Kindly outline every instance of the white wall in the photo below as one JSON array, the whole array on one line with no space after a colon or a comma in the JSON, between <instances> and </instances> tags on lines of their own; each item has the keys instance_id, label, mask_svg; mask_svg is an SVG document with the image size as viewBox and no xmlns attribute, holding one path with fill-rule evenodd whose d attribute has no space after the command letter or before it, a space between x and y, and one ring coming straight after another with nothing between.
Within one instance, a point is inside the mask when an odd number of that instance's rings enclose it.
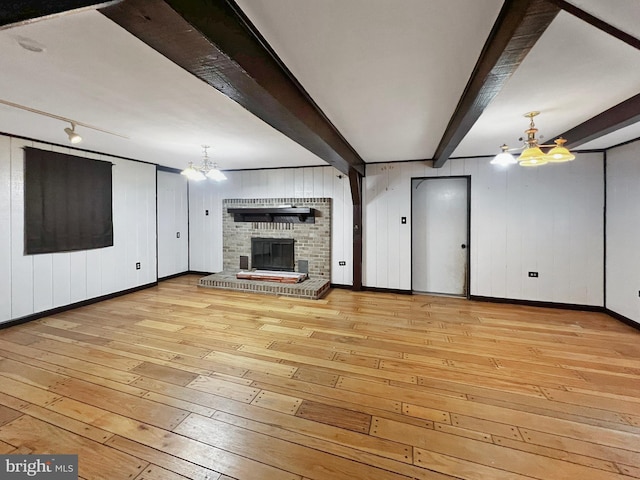
<instances>
[{"instance_id":1,"label":"white wall","mask_svg":"<svg viewBox=\"0 0 640 480\"><path fill-rule=\"evenodd\" d=\"M190 256L190 271L217 272L222 271L222 200L234 198L332 198L332 283L348 285L352 284L352 204L348 177L338 178L339 172L331 166L253 171L227 172L228 181L219 183L210 181L190 182L189 192ZM342 260L346 262L346 266L338 266ZM209 210L209 216L205 215L205 210Z\"/></svg>"},{"instance_id":2,"label":"white wall","mask_svg":"<svg viewBox=\"0 0 640 480\"><path fill-rule=\"evenodd\" d=\"M185 176L175 173L158 171L157 182L158 248L158 279L185 272L189 270L188 197L187 180Z\"/></svg>"},{"instance_id":3,"label":"white wall","mask_svg":"<svg viewBox=\"0 0 640 480\"><path fill-rule=\"evenodd\" d=\"M582 154L573 162L530 169L516 166L505 169L491 165L487 158L451 160L442 169L434 169L425 162L415 162L368 165L364 185L364 246L363 285L371 287L411 290L411 177L471 175L471 282L471 295L598 306L603 306L603 210L604 200L602 154ZM527 271L539 271L539 279L528 278ZM406 226L400 223L402 215L408 218Z\"/></svg>"},{"instance_id":4,"label":"white wall","mask_svg":"<svg viewBox=\"0 0 640 480\"><path fill-rule=\"evenodd\" d=\"M603 167L601 154L581 154L573 163L530 169L519 167L503 169L489 165L488 159L465 159L449 161L442 169L433 169L425 162L368 165L364 184L364 231L363 285L371 287L411 290L411 177L471 175L471 295L603 306ZM0 322L143 285L156 281L156 166L0 136L0 239ZM113 172L114 204L114 247L69 253L23 256L23 149L25 145L111 161L115 164ZM274 170L229 172L227 182L192 182L189 187L189 271L215 272L222 270L222 200L226 198L332 197L332 283L352 285L352 206L348 177L338 178L339 172L329 166ZM638 280L640 257L634 248L640 238L638 188L640 147L638 143L609 151L607 308L640 321L637 296ZM160 172L158 192L158 207L163 213L169 206L171 194L182 195L181 176ZM174 233L177 217L173 222L162 213L160 222ZM539 279L528 279L527 271L539 271ZM179 266L184 260L184 248L175 260ZM143 268L136 272L134 263L141 262ZM399 222L403 215L409 220L405 226Z\"/></svg>"},{"instance_id":5,"label":"white wall","mask_svg":"<svg viewBox=\"0 0 640 480\"><path fill-rule=\"evenodd\" d=\"M640 324L640 251L638 247L640 243L640 140L630 144L607 151L607 169L606 173L607 193L607 214L606 237L607 244L606 259L606 307Z\"/></svg>"},{"instance_id":6,"label":"white wall","mask_svg":"<svg viewBox=\"0 0 640 480\"><path fill-rule=\"evenodd\" d=\"M0 137L0 322L23 317L35 313L124 290L156 281L156 166L130 161L4 136ZM24 256L24 231L23 146L30 146L114 163L112 178L113 182L113 206L114 246L95 250ZM141 270L135 270L136 261L141 263Z\"/></svg>"}]
</instances>

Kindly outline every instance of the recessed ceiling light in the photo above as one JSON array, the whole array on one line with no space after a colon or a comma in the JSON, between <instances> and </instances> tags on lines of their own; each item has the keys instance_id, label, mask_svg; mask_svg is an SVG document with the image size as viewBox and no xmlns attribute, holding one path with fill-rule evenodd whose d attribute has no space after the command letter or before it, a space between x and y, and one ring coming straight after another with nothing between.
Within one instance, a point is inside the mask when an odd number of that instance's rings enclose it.
<instances>
[{"instance_id":1,"label":"recessed ceiling light","mask_svg":"<svg viewBox=\"0 0 640 480\"><path fill-rule=\"evenodd\" d=\"M34 40L27 37L18 36L16 39L18 44L25 50L37 53L41 53L46 50L45 46Z\"/></svg>"}]
</instances>

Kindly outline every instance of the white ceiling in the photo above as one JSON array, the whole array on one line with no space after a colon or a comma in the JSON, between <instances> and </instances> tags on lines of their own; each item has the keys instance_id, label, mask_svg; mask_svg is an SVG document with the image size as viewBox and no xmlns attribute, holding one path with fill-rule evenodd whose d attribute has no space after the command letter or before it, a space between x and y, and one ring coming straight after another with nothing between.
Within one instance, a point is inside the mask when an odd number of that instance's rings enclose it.
<instances>
[{"instance_id":1,"label":"white ceiling","mask_svg":"<svg viewBox=\"0 0 640 480\"><path fill-rule=\"evenodd\" d=\"M297 0L239 0L238 3L267 41L332 122L366 162L430 158L435 150L462 93L502 4L502 0L407 0L391 2L387 0L325 0L321 2L301 2Z\"/></svg>"},{"instance_id":2,"label":"white ceiling","mask_svg":"<svg viewBox=\"0 0 640 480\"><path fill-rule=\"evenodd\" d=\"M449 121L502 4L502 0L325 0L318 2L295 0L236 0L241 8L347 141L366 162L431 158ZM76 130L85 138L80 147L178 168L201 158L201 144L211 145L210 154L223 170L318 165L324 162L200 80L171 62L96 11L81 11L1 30L0 99L65 117L129 137L125 138L81 127ZM561 12L452 155L465 156L494 154L503 142L516 146L528 123L521 115L530 110L542 111L535 123L547 140L640 92L640 51L568 14ZM0 104L0 131L65 145L64 122ZM640 3L636 0L571 0L574 5L633 35L640 38ZM605 148L640 136L640 122L579 148ZM27 39L45 47L39 54L19 46Z\"/></svg>"},{"instance_id":3,"label":"white ceiling","mask_svg":"<svg viewBox=\"0 0 640 480\"><path fill-rule=\"evenodd\" d=\"M197 162L202 158L202 145L210 145L209 155L224 169L266 168L293 165L324 165L325 162L272 128L227 97L169 61L97 11L84 11L0 31L0 49L2 53L2 70L0 74L0 99L82 122L129 137L128 139L78 127L76 131L83 136L82 148L99 151L183 169L190 160ZM0 131L58 143L65 143L67 138L63 131L67 124L0 104ZM28 38L46 47L44 52L37 53L23 49L17 41Z\"/></svg>"}]
</instances>

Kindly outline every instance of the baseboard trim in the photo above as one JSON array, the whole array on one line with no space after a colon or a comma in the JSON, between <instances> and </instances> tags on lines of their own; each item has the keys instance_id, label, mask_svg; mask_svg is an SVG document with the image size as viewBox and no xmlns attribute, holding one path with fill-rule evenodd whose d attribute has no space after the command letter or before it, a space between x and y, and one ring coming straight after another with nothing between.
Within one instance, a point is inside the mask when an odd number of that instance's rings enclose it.
<instances>
[{"instance_id":1,"label":"baseboard trim","mask_svg":"<svg viewBox=\"0 0 640 480\"><path fill-rule=\"evenodd\" d=\"M409 290L395 289L362 286L362 289L359 291L366 291L380 293L398 294L405 295L411 295L413 292ZM336 284L332 283L331 286L333 288L349 290L353 289L353 285L343 284Z\"/></svg>"},{"instance_id":2,"label":"baseboard trim","mask_svg":"<svg viewBox=\"0 0 640 480\"><path fill-rule=\"evenodd\" d=\"M164 277L158 278L158 282L175 278L187 275L194 272L186 271L184 272L178 273L170 275Z\"/></svg>"},{"instance_id":3,"label":"baseboard trim","mask_svg":"<svg viewBox=\"0 0 640 480\"><path fill-rule=\"evenodd\" d=\"M621 322L639 331L640 331L640 323L636 322L633 320L607 308L606 309L605 307L604 312Z\"/></svg>"},{"instance_id":4,"label":"baseboard trim","mask_svg":"<svg viewBox=\"0 0 640 480\"><path fill-rule=\"evenodd\" d=\"M516 299L493 297L471 295L468 299L475 301L494 303L500 303L521 305L546 308L551 308L571 310L597 312L606 313L605 307L589 305L572 304L552 302Z\"/></svg>"},{"instance_id":5,"label":"baseboard trim","mask_svg":"<svg viewBox=\"0 0 640 480\"><path fill-rule=\"evenodd\" d=\"M411 290L395 289L384 288L374 287L363 286L361 290L366 291L381 293L397 294L404 295L412 295L413 293Z\"/></svg>"},{"instance_id":6,"label":"baseboard trim","mask_svg":"<svg viewBox=\"0 0 640 480\"><path fill-rule=\"evenodd\" d=\"M212 272L194 271L190 270L184 273L185 275L188 274L198 275L207 276L216 273L220 273L218 272Z\"/></svg>"},{"instance_id":7,"label":"baseboard trim","mask_svg":"<svg viewBox=\"0 0 640 480\"><path fill-rule=\"evenodd\" d=\"M158 281L154 282L113 293L75 303L36 313L8 321L9 322L0 323L0 330L6 328L22 324L45 317L53 315L77 308L100 302L156 286Z\"/></svg>"}]
</instances>

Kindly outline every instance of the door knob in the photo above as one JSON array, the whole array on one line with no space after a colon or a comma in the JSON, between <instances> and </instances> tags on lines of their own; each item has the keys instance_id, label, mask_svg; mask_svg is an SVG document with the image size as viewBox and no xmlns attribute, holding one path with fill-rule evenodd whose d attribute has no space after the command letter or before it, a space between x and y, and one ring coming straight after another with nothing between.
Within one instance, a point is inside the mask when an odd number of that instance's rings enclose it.
<instances>
[{"instance_id":1,"label":"door knob","mask_svg":"<svg viewBox=\"0 0 640 480\"><path fill-rule=\"evenodd\" d=\"M466 244L462 244L461 247L462 249L466 249Z\"/></svg>"}]
</instances>

